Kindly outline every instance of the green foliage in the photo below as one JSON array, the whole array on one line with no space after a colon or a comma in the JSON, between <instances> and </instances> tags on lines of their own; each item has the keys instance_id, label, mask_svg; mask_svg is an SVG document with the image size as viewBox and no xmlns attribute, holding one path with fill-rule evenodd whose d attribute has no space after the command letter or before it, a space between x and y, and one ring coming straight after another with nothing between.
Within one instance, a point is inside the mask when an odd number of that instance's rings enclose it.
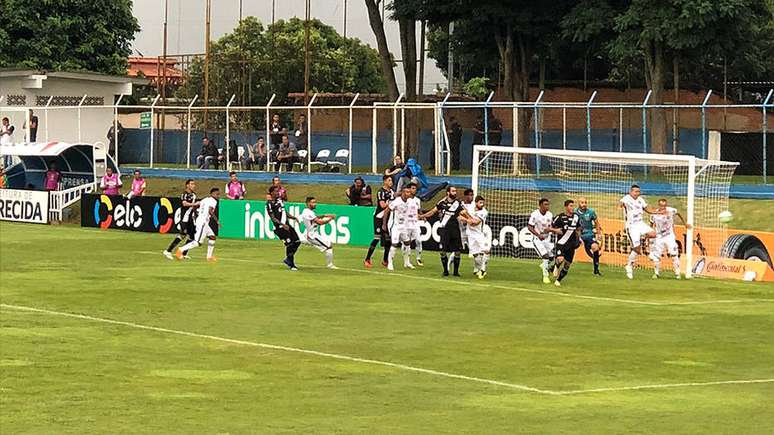
<instances>
[{"instance_id":1,"label":"green foliage","mask_svg":"<svg viewBox=\"0 0 774 435\"><path fill-rule=\"evenodd\" d=\"M132 14L132 0L126 0L22 0L2 0L0 7L2 14L0 29L0 68L26 68L55 71L64 70L85 70L109 74L126 74L127 57L131 52L131 42L134 38L134 34L140 30L136 19Z\"/></svg>"},{"instance_id":2,"label":"green foliage","mask_svg":"<svg viewBox=\"0 0 774 435\"><path fill-rule=\"evenodd\" d=\"M486 77L474 77L469 80L464 86L464 93L469 96L479 99L486 97L490 92L487 86L487 83L490 79Z\"/></svg>"}]
</instances>

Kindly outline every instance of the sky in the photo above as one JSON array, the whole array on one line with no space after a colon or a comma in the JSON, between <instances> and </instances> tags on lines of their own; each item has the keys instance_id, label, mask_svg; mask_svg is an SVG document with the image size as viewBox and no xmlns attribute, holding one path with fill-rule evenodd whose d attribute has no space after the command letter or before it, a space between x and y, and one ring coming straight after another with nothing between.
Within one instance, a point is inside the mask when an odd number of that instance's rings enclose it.
<instances>
[{"instance_id":1,"label":"sky","mask_svg":"<svg viewBox=\"0 0 774 435\"><path fill-rule=\"evenodd\" d=\"M204 22L205 0L169 0L168 45L168 54L204 53ZM347 1L347 36L356 37L375 48L376 43L368 21L367 9L363 0L311 0L312 16L333 27L341 34L344 29L344 5ZM133 46L135 52L147 56L156 56L162 53L163 38L164 0L134 0L133 8L142 30L137 34ZM242 0L242 16L255 16L264 23L271 23L272 3L275 2L275 19L286 19L296 16L303 18L305 10L305 0ZM212 0L211 37L216 39L232 30L238 22L240 0ZM431 58L425 63L425 93L432 93L439 82L445 88L446 80ZM399 33L397 23L388 20L386 24L386 33L390 50L394 53L396 58L400 57ZM405 81L401 67L396 67L396 78L400 89L404 88Z\"/></svg>"}]
</instances>

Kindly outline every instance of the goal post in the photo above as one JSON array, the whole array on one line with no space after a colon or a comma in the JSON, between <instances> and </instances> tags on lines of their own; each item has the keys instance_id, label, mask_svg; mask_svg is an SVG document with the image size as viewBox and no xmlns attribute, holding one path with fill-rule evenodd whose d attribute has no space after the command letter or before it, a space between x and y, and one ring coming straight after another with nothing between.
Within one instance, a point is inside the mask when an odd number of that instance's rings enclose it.
<instances>
[{"instance_id":1,"label":"goal post","mask_svg":"<svg viewBox=\"0 0 774 435\"><path fill-rule=\"evenodd\" d=\"M655 209L659 199L666 199L669 206L677 209L684 221L675 218L677 242L681 252L686 277L691 277L695 256L718 257L727 234L725 226L718 221L718 213L727 210L731 180L738 163L700 159L690 155L676 155L585 151L478 145L473 148L472 186L477 195L485 197L490 215L488 222L493 236L492 251L494 255L524 258L537 258L527 226L528 215L538 206L538 200L544 197L551 200L551 211L555 214L563 212L563 200L585 198L596 212L603 231L596 236L601 245L603 263L620 266L625 264L631 244L625 229L623 213L617 205L633 184L640 184L643 198ZM640 256L638 266L650 267L652 262ZM576 258L588 260L580 248ZM650 245L643 244L643 250L647 255Z\"/></svg>"}]
</instances>

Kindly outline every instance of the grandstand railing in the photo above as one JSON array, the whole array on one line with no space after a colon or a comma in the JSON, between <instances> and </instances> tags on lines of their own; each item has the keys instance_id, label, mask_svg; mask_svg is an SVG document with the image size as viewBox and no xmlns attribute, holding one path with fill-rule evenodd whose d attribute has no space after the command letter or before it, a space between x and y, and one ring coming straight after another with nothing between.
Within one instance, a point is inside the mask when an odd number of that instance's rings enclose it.
<instances>
[{"instance_id":1,"label":"grandstand railing","mask_svg":"<svg viewBox=\"0 0 774 435\"><path fill-rule=\"evenodd\" d=\"M58 222L63 220L63 214L64 210L81 199L81 196L85 193L89 193L95 191L97 183L87 183L81 185L62 190L50 191L49 196L49 220Z\"/></svg>"}]
</instances>

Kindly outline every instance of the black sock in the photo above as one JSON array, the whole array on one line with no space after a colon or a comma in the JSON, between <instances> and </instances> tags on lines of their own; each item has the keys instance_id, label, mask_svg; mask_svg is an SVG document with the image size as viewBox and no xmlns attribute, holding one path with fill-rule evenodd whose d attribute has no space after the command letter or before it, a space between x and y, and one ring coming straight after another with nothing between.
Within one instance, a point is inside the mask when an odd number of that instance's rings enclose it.
<instances>
[{"instance_id":1,"label":"black sock","mask_svg":"<svg viewBox=\"0 0 774 435\"><path fill-rule=\"evenodd\" d=\"M557 279L557 281L561 281L567 274L569 270L569 267L566 266L562 268Z\"/></svg>"},{"instance_id":2,"label":"black sock","mask_svg":"<svg viewBox=\"0 0 774 435\"><path fill-rule=\"evenodd\" d=\"M593 257L594 271L597 272L599 271L599 265L600 255L599 251L597 251L592 254L594 254Z\"/></svg>"},{"instance_id":3,"label":"black sock","mask_svg":"<svg viewBox=\"0 0 774 435\"><path fill-rule=\"evenodd\" d=\"M178 237L177 235L173 241L172 241L167 249L167 252L171 252L182 242L182 238L178 235Z\"/></svg>"},{"instance_id":4,"label":"black sock","mask_svg":"<svg viewBox=\"0 0 774 435\"><path fill-rule=\"evenodd\" d=\"M453 260L454 275L458 275L459 273L459 268L461 261L460 255L459 253L455 253Z\"/></svg>"},{"instance_id":5,"label":"black sock","mask_svg":"<svg viewBox=\"0 0 774 435\"><path fill-rule=\"evenodd\" d=\"M383 243L384 250L383 257L383 262L387 262L389 258L389 253L391 248L391 244L389 243Z\"/></svg>"},{"instance_id":6,"label":"black sock","mask_svg":"<svg viewBox=\"0 0 774 435\"><path fill-rule=\"evenodd\" d=\"M447 253L442 253L440 259L443 267L444 273L444 274L448 274L448 258L446 254Z\"/></svg>"},{"instance_id":7,"label":"black sock","mask_svg":"<svg viewBox=\"0 0 774 435\"><path fill-rule=\"evenodd\" d=\"M369 247L368 252L366 257L366 261L370 260L379 242L379 240L377 239L373 239Z\"/></svg>"}]
</instances>

